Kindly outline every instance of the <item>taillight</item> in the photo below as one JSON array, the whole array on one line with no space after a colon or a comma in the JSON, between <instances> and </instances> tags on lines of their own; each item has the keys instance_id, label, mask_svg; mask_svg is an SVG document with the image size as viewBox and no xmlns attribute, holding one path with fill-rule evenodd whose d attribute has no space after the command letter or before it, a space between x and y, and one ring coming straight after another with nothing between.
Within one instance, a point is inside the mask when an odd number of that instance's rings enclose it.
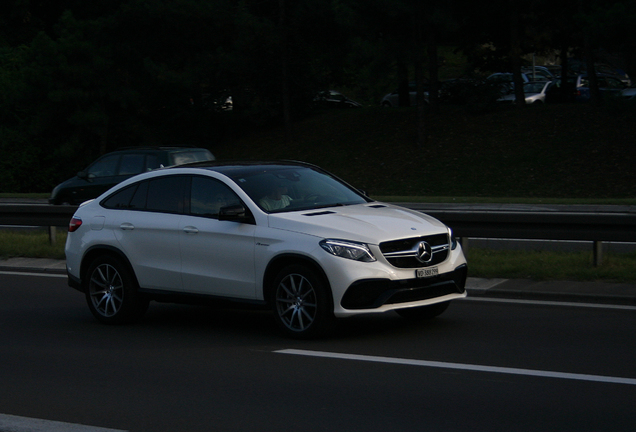
<instances>
[{"instance_id":1,"label":"taillight","mask_svg":"<svg viewBox=\"0 0 636 432\"><path fill-rule=\"evenodd\" d=\"M72 217L72 218L69 224L68 231L69 232L73 232L77 230L82 225L82 221L81 218L76 217Z\"/></svg>"}]
</instances>

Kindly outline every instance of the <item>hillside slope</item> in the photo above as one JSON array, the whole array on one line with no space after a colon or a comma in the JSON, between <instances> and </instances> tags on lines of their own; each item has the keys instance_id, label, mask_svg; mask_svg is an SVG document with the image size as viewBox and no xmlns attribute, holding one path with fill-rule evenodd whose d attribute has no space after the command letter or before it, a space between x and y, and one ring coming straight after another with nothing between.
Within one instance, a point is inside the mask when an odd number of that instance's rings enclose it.
<instances>
[{"instance_id":1,"label":"hillside slope","mask_svg":"<svg viewBox=\"0 0 636 432\"><path fill-rule=\"evenodd\" d=\"M346 110L321 111L294 124L292 143L286 144L283 129L244 134L240 138L220 144L212 150L219 159L294 159L314 163L333 172L356 186L376 195L579 198L636 198L636 145L634 141L634 105L616 104L600 108L584 105L564 105L528 106L523 109L499 108L478 114L472 113L463 107L443 106L440 114L427 116L427 143L419 148L416 143L416 110L411 108L397 109L366 108Z\"/></svg>"}]
</instances>

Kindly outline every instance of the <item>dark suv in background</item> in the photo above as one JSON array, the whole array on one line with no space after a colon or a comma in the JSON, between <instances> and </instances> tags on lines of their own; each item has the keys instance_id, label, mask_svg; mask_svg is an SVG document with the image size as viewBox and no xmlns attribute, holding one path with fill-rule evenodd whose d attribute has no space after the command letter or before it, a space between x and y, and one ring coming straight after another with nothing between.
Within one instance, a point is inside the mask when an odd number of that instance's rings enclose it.
<instances>
[{"instance_id":1,"label":"dark suv in background","mask_svg":"<svg viewBox=\"0 0 636 432\"><path fill-rule=\"evenodd\" d=\"M209 150L202 148L170 147L138 147L124 149L103 155L76 176L63 182L54 188L48 202L55 205L64 204L76 205L98 196L113 186L135 175L159 168L180 165L193 162L216 160Z\"/></svg>"}]
</instances>

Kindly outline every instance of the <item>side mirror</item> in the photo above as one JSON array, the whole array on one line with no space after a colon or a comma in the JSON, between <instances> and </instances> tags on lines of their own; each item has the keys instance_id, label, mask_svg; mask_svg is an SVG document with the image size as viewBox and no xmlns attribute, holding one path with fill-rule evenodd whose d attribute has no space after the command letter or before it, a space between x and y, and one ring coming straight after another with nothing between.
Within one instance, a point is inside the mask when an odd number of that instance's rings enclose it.
<instances>
[{"instance_id":1,"label":"side mirror","mask_svg":"<svg viewBox=\"0 0 636 432\"><path fill-rule=\"evenodd\" d=\"M79 171L76 176L82 179L87 179L88 175L87 171Z\"/></svg>"},{"instance_id":2,"label":"side mirror","mask_svg":"<svg viewBox=\"0 0 636 432\"><path fill-rule=\"evenodd\" d=\"M219 221L233 221L243 223L253 223L253 218L250 212L242 204L234 205L223 207L219 210Z\"/></svg>"}]
</instances>

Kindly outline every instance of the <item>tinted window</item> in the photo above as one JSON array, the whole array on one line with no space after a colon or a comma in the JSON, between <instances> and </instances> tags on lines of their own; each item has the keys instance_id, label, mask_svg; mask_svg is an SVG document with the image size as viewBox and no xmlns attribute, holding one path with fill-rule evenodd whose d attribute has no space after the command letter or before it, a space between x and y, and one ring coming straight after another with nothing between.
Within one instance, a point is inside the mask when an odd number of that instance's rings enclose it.
<instances>
[{"instance_id":1,"label":"tinted window","mask_svg":"<svg viewBox=\"0 0 636 432\"><path fill-rule=\"evenodd\" d=\"M160 168L160 164L159 159L156 155L150 155L150 154L146 156L146 170L150 171L155 169Z\"/></svg>"},{"instance_id":2,"label":"tinted window","mask_svg":"<svg viewBox=\"0 0 636 432\"><path fill-rule=\"evenodd\" d=\"M183 185L186 178L182 176L171 176L153 179L148 182L148 190L146 202L146 210L170 213L178 213L182 210L183 192Z\"/></svg>"},{"instance_id":3,"label":"tinted window","mask_svg":"<svg viewBox=\"0 0 636 432\"><path fill-rule=\"evenodd\" d=\"M111 156L107 156L99 160L92 165L88 169L88 176L92 178L97 177L103 177L112 176L116 175L117 170L117 166L121 155L113 155Z\"/></svg>"},{"instance_id":4,"label":"tinted window","mask_svg":"<svg viewBox=\"0 0 636 432\"><path fill-rule=\"evenodd\" d=\"M209 217L218 217L219 210L223 207L240 204L241 202L237 195L227 186L221 182L210 178L197 176L192 178L190 200L190 212L192 215Z\"/></svg>"},{"instance_id":5,"label":"tinted window","mask_svg":"<svg viewBox=\"0 0 636 432\"><path fill-rule=\"evenodd\" d=\"M138 174L144 171L145 165L145 155L141 154L124 154L122 156L119 171L119 175L127 175Z\"/></svg>"},{"instance_id":6,"label":"tinted window","mask_svg":"<svg viewBox=\"0 0 636 432\"><path fill-rule=\"evenodd\" d=\"M138 186L137 184L131 186L121 190L112 195L106 199L101 203L103 207L114 209L126 209L131 208L130 205L131 200Z\"/></svg>"},{"instance_id":7,"label":"tinted window","mask_svg":"<svg viewBox=\"0 0 636 432\"><path fill-rule=\"evenodd\" d=\"M130 203L129 208L134 209L141 210L145 209L146 205L147 194L148 188L148 180L140 183Z\"/></svg>"},{"instance_id":8,"label":"tinted window","mask_svg":"<svg viewBox=\"0 0 636 432\"><path fill-rule=\"evenodd\" d=\"M191 151L184 151L176 152L171 154L172 164L175 165L180 165L194 162L205 161L214 159L209 151L203 150L195 150Z\"/></svg>"}]
</instances>

